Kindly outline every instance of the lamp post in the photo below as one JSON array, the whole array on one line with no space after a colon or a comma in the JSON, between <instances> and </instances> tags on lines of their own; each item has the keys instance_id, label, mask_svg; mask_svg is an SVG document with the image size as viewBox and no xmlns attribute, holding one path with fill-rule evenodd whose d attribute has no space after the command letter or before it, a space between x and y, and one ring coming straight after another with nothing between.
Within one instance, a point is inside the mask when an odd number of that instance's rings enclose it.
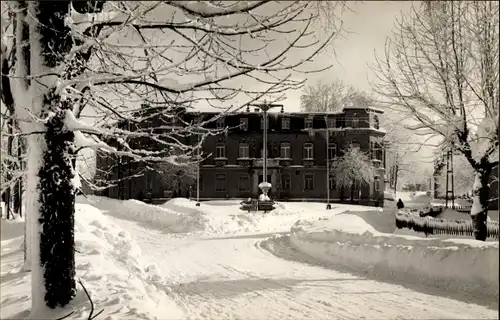
<instances>
[{"instance_id":1,"label":"lamp post","mask_svg":"<svg viewBox=\"0 0 500 320\"><path fill-rule=\"evenodd\" d=\"M201 146L199 146L200 141L199 140L199 133L197 136L197 157L197 193L196 195L197 201L195 206L200 206L199 198L200 184L199 182L200 178L200 150Z\"/></svg>"},{"instance_id":2,"label":"lamp post","mask_svg":"<svg viewBox=\"0 0 500 320\"><path fill-rule=\"evenodd\" d=\"M272 186L267 180L267 112L271 109L277 107L281 107L281 113L283 113L283 104L270 104L265 101L261 104L251 104L259 108L263 111L263 119L264 121L263 136L263 181L259 186L263 193L263 197L259 200L270 201L268 194L269 189L270 190Z\"/></svg>"},{"instance_id":3,"label":"lamp post","mask_svg":"<svg viewBox=\"0 0 500 320\"><path fill-rule=\"evenodd\" d=\"M326 172L327 170L326 179L327 198L327 202L326 209L329 210L331 209L330 200L330 182L329 184L330 178L330 168L329 147L329 137L330 133L328 120L328 116L325 116L325 122L326 126L325 130L326 134Z\"/></svg>"}]
</instances>

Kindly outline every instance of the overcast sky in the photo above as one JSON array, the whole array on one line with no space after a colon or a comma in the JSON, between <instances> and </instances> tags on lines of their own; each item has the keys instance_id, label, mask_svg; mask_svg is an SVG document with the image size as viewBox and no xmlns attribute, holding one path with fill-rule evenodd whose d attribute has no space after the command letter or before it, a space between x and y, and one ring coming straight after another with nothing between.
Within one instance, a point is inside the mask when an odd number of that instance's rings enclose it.
<instances>
[{"instance_id":1,"label":"overcast sky","mask_svg":"<svg viewBox=\"0 0 500 320\"><path fill-rule=\"evenodd\" d=\"M367 1L365 2L348 2L347 4L352 11L347 11L342 14L342 18L344 22L344 27L351 33L347 33L341 38L335 40L334 46L336 57L332 51L321 54L321 59L328 59L334 61L334 66L330 69L321 73L315 74L308 76L308 83L313 83L318 80L322 80L326 81L335 77L357 88L365 90L370 90L369 80L371 71L368 64L374 62L374 52L383 53L384 46L386 39L394 29L394 24L402 11L406 11L411 7L411 2L407 1ZM287 99L284 103L288 111L298 111L300 107L300 100L301 90L289 92Z\"/></svg>"}]
</instances>

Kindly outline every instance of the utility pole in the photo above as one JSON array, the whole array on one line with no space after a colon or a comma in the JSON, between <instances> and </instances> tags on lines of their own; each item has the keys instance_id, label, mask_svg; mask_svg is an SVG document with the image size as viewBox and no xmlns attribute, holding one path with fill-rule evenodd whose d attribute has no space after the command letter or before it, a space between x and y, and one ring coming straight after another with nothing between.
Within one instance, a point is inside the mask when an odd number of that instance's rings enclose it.
<instances>
[{"instance_id":1,"label":"utility pole","mask_svg":"<svg viewBox=\"0 0 500 320\"><path fill-rule=\"evenodd\" d=\"M127 163L128 165L128 199L132 199L132 189L131 170L131 166L130 157L127 157L128 161ZM130 120L128 120L128 130L130 133Z\"/></svg>"},{"instance_id":2,"label":"utility pole","mask_svg":"<svg viewBox=\"0 0 500 320\"><path fill-rule=\"evenodd\" d=\"M327 210L331 209L330 200L330 160L329 153L330 147L329 140L330 130L328 120L328 116L325 116L325 120L326 128L325 130L326 134L326 172L327 170L326 179L327 199L327 204L326 208Z\"/></svg>"},{"instance_id":3,"label":"utility pole","mask_svg":"<svg viewBox=\"0 0 500 320\"><path fill-rule=\"evenodd\" d=\"M454 197L455 199L454 190L454 182L453 161L453 154L452 147L451 147L447 150L446 157L446 165L447 169L446 174L446 185L445 206L446 208L450 208L448 204L451 199L451 208L453 209L455 208ZM450 200L450 196L451 194L451 198Z\"/></svg>"},{"instance_id":4,"label":"utility pole","mask_svg":"<svg viewBox=\"0 0 500 320\"><path fill-rule=\"evenodd\" d=\"M200 206L199 198L200 186L200 152L201 146L199 146L200 141L199 138L199 133L197 136L197 176L197 201L196 206Z\"/></svg>"},{"instance_id":5,"label":"utility pole","mask_svg":"<svg viewBox=\"0 0 500 320\"><path fill-rule=\"evenodd\" d=\"M394 169L394 192L398 193L397 192L397 184L398 180L399 164L398 165L399 158L397 152L395 156L396 159Z\"/></svg>"}]
</instances>

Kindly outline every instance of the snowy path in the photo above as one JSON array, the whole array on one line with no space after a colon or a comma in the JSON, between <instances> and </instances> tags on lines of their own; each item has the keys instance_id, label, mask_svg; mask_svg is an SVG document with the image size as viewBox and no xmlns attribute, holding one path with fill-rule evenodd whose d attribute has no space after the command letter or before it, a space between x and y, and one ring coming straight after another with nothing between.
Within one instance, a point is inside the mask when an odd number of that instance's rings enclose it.
<instances>
[{"instance_id":1,"label":"snowy path","mask_svg":"<svg viewBox=\"0 0 500 320\"><path fill-rule=\"evenodd\" d=\"M489 319L498 318L497 311L473 304L469 304L443 297L425 294L407 289L401 286L369 280L333 270L281 259L260 247L258 242L269 235L257 235L214 238L198 238L174 237L156 230L151 230L130 221L113 218L114 222L129 232L137 241L149 263L156 264L169 294L179 305L185 309L190 319L473 319Z\"/></svg>"}]
</instances>

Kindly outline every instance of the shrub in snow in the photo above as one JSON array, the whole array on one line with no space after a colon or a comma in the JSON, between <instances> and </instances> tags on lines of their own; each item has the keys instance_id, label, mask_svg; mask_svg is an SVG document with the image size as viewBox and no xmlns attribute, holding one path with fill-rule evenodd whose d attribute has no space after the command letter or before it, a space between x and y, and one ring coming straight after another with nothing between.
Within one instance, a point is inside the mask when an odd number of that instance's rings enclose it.
<instances>
[{"instance_id":1,"label":"shrub in snow","mask_svg":"<svg viewBox=\"0 0 500 320\"><path fill-rule=\"evenodd\" d=\"M461 235L473 236L474 229L473 226L472 221L462 220L458 220L452 221L444 219L438 219L431 217L421 217L402 212L398 212L396 215L396 225L398 229L405 228L412 229L417 232L423 232L426 234L438 234ZM487 227L487 237L497 239L499 235L499 226L497 221L489 221Z\"/></svg>"}]
</instances>

